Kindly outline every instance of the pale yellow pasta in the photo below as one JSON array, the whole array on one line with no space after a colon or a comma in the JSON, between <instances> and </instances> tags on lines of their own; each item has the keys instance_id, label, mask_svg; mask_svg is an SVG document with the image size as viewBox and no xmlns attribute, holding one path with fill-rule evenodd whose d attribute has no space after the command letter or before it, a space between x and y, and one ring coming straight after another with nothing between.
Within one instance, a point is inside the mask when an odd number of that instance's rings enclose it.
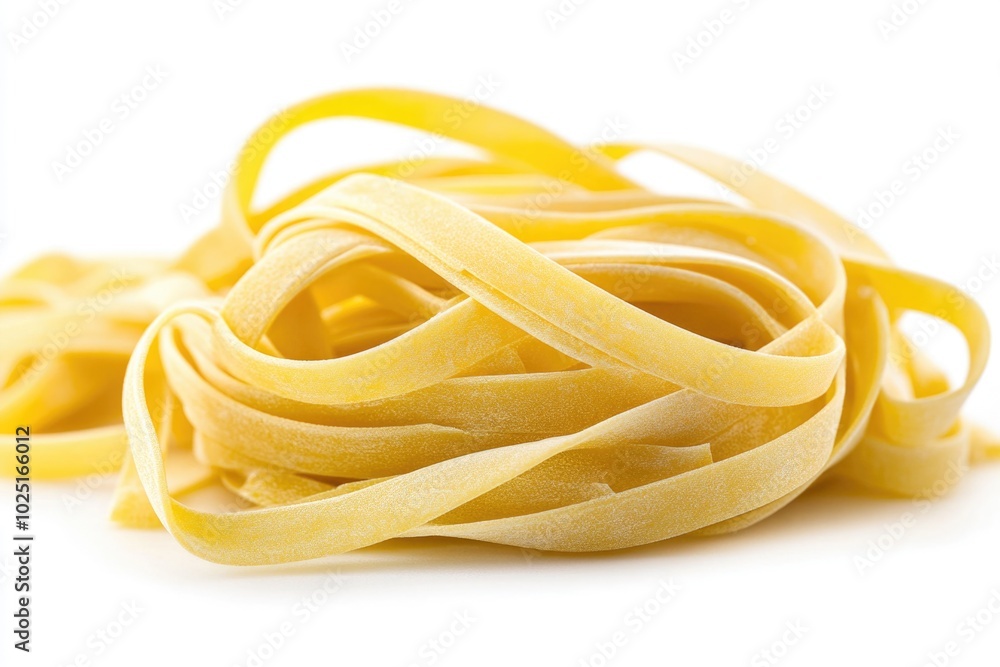
<instances>
[{"instance_id":1,"label":"pale yellow pasta","mask_svg":"<svg viewBox=\"0 0 1000 667\"><path fill-rule=\"evenodd\" d=\"M400 537L451 536L545 550L580 551L618 549L690 533L715 534L744 528L780 509L825 474L840 474L882 491L925 497L943 493L970 461L997 454L999 442L958 414L985 367L990 336L982 309L951 286L896 267L864 232L791 188L759 173L734 190L746 204L659 195L622 176L617 162L638 151L658 152L727 185L737 162L690 147L624 144L579 148L510 115L433 94L398 90L360 90L333 94L294 106L244 149L223 204L222 223L174 262L78 260L52 255L25 266L0 284L1 430L32 425L35 476L81 476L108 462L123 463L112 514L123 525L166 527L183 546L203 559L232 564L265 564L328 556ZM282 136L311 121L341 116L369 118L438 133L481 150L478 158L421 157L338 172L318 179L260 212L250 208L268 151ZM898 327L906 310L927 313L955 326L969 346L966 380L954 387ZM242 507L204 508L184 499L209 484L229 490Z\"/></svg>"}]
</instances>

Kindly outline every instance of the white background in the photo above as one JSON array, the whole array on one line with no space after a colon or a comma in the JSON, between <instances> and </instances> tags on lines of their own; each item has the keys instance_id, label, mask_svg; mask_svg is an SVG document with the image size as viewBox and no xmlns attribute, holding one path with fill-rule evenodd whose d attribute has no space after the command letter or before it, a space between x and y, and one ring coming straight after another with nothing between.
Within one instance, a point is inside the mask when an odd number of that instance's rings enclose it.
<instances>
[{"instance_id":1,"label":"white background","mask_svg":"<svg viewBox=\"0 0 1000 667\"><path fill-rule=\"evenodd\" d=\"M3 60L0 264L4 273L39 252L175 254L216 220L218 200L189 221L180 214L267 115L296 100L348 86L398 85L468 96L482 76L500 82L488 103L527 117L580 143L593 139L610 118L626 123L625 138L692 143L742 157L774 136L779 146L764 168L853 218L897 178L907 189L870 228L899 263L970 288L1000 323L998 284L968 282L1000 249L996 210L1000 53L996 35L1000 6L993 0L927 2L888 36L878 26L893 13L893 0L655 2L590 0L554 26L545 13L559 2L404 0L389 25L348 63L341 46L388 1L329 2L246 0L224 10L210 0L146 3L107 0L69 1L34 34L26 26L43 2L4 0L0 14ZM954 493L933 505L897 538L885 536L914 504L828 487L810 493L770 520L735 536L698 541L675 541L618 554L581 557L524 554L516 549L439 541L406 542L332 559L272 569L235 569L204 563L182 550L165 533L117 530L106 519L112 479L71 509L65 499L85 495L75 483L35 485L34 650L29 657L11 650L10 580L2 585L3 665L244 664L286 622L293 632L264 665L581 665L770 665L759 652L777 642L781 665L922 665L953 640L959 652L938 664L993 665L1000 654L1000 613L976 631L966 622L1000 593L1000 466L976 467ZM399 130L336 123L290 140L266 171L266 191L272 194L328 167L409 152L417 135ZM106 116L114 130L71 174L59 180L52 165ZM970 403L969 413L999 430L1000 373L989 371ZM910 180L904 163L950 126L960 137L917 181ZM159 66L167 77L123 120L113 112L115 99L142 82L146 68ZM777 124L806 100L816 85L833 93L790 138ZM657 162L642 173L667 191L715 190ZM732 19L685 68L674 57L726 8ZM626 619L670 578L681 590L644 623ZM97 638L133 602L142 610L110 647ZM306 618L297 605L339 570L334 592ZM427 653L430 640L447 642L456 613L475 619L443 654ZM626 644L604 663L597 647L621 630ZM934 353L962 364L953 339L936 339ZM870 569L857 566L879 538L888 547ZM780 645L788 623L806 628L793 645ZM10 35L33 35L15 48Z\"/></svg>"}]
</instances>

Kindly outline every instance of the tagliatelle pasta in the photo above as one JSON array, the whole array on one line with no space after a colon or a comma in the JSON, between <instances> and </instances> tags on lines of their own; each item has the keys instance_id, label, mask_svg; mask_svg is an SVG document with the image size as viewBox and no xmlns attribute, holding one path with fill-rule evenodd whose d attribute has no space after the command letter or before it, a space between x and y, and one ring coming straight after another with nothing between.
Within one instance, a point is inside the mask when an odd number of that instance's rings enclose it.
<instances>
[{"instance_id":1,"label":"tagliatelle pasta","mask_svg":"<svg viewBox=\"0 0 1000 667\"><path fill-rule=\"evenodd\" d=\"M931 497L945 491L971 459L998 454L1000 442L960 418L960 408L985 367L989 343L987 321L977 304L946 284L896 267L864 232L792 189L758 172L737 189L729 184L738 162L689 147L618 144L579 148L508 114L433 94L399 90L359 90L328 95L291 107L248 142L224 197L222 223L174 262L78 260L52 255L23 267L0 284L1 363L0 420L5 431L31 423L36 476L82 476L108 460L122 466L112 517L127 526L165 526L184 547L204 559L231 564L268 564L337 554L399 537L450 536L544 550L579 551L618 549L690 533L715 534L744 528L776 512L825 474L839 474L892 493ZM320 177L262 211L251 210L260 171L279 138L312 121L335 117L363 117L434 132L481 149L478 158L427 157L373 165ZM683 163L734 189L746 205L659 195L625 178L617 162L643 150ZM923 312L954 325L968 344L969 366L965 381L954 387L898 326L906 311ZM242 508L202 508L185 498L212 484L237 495Z\"/></svg>"}]
</instances>

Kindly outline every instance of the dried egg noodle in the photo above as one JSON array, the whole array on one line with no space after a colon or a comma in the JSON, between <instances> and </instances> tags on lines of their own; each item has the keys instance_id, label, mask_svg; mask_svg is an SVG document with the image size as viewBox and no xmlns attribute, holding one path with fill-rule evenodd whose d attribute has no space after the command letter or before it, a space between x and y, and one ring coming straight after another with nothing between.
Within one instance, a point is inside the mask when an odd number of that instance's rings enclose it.
<instances>
[{"instance_id":1,"label":"dried egg noodle","mask_svg":"<svg viewBox=\"0 0 1000 667\"><path fill-rule=\"evenodd\" d=\"M657 152L727 184L738 162L689 147L621 144L579 148L511 115L442 96L403 90L356 90L324 96L292 107L257 133L244 149L224 199L222 222L174 263L139 260L87 261L49 255L23 267L0 284L3 378L0 411L3 432L31 424L35 477L86 475L108 461L122 466L112 517L126 526L165 526L184 547L206 560L245 565L295 561L345 552L396 537L451 536L544 550L585 551L631 547L689 533L714 534L745 528L784 507L827 470L892 493L932 496L971 460L999 453L1000 443L961 419L959 409L984 370L989 344L987 322L979 306L945 283L897 268L864 232L789 187L758 173L736 190L747 205L661 196L622 176L616 162L639 150ZM424 157L323 176L261 212L250 207L267 153L283 135L314 120L359 116L441 134L482 150L479 158ZM969 345L968 378L956 388L897 327L903 312L920 311L955 325ZM239 496L246 510L204 511L177 499L218 483ZM468 115L460 122L442 122L458 108Z\"/></svg>"}]
</instances>

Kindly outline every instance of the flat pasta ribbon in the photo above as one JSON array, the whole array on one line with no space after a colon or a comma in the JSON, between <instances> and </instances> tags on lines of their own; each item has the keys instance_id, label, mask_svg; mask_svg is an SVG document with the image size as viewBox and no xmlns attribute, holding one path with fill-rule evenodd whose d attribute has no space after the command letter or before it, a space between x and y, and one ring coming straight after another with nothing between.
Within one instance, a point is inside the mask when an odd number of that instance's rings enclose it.
<instances>
[{"instance_id":1,"label":"flat pasta ribbon","mask_svg":"<svg viewBox=\"0 0 1000 667\"><path fill-rule=\"evenodd\" d=\"M758 172L735 189L744 204L660 195L623 176L618 163L636 152L658 152L728 186L738 162L703 150L675 145L616 144L578 147L511 115L437 94L375 88L335 93L293 106L261 128L241 152L223 202L222 222L175 261L38 259L1 283L0 421L5 429L32 424L36 476L80 476L109 461L122 467L111 516L125 526L164 526L185 548L204 559L227 564L268 564L328 556L402 537L449 536L554 551L614 550L688 534L716 534L742 529L774 513L824 475L839 475L890 493L927 497L942 494L971 461L1000 453L999 441L961 418L960 409L985 367L990 339L985 315L974 301L939 281L897 268L865 232L789 187ZM311 121L350 116L404 125L479 148L477 158L420 157L339 171L316 179L262 210L252 208L260 174L271 149L284 136ZM900 317L913 310L953 324L969 346L966 380L956 387L900 329ZM221 487L237 497L228 507L203 507L198 490Z\"/></svg>"}]
</instances>

